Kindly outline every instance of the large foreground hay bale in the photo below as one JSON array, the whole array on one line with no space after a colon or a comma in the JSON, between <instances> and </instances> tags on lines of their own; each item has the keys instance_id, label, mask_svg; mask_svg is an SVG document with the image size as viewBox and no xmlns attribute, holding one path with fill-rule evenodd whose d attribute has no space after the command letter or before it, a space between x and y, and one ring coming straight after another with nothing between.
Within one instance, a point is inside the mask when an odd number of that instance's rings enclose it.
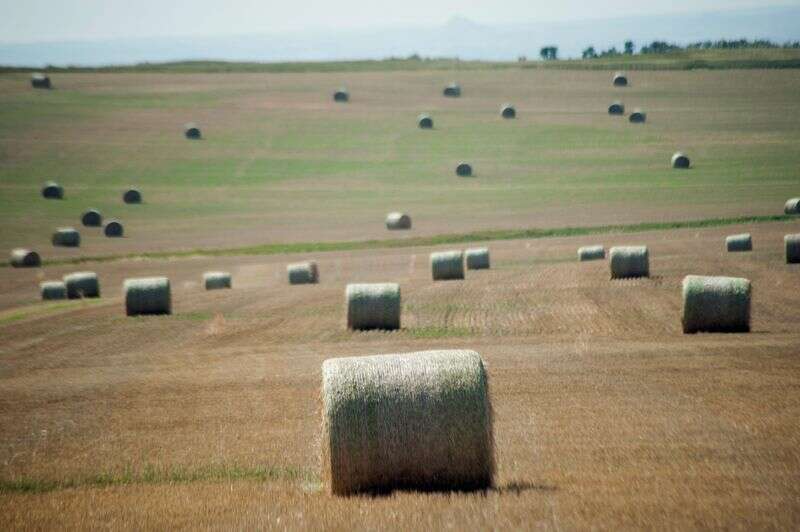
<instances>
[{"instance_id":1,"label":"large foreground hay bale","mask_svg":"<svg viewBox=\"0 0 800 532\"><path fill-rule=\"evenodd\" d=\"M149 278L141 278L125 279L123 287L123 291L125 298L126 312L128 316L151 314L171 314L171 292L169 279L165 277L151 277Z\"/></svg>"},{"instance_id":2,"label":"large foreground hay bale","mask_svg":"<svg viewBox=\"0 0 800 532\"><path fill-rule=\"evenodd\" d=\"M470 248L465 250L466 266L468 270L490 269L490 257L488 248Z\"/></svg>"},{"instance_id":3,"label":"large foreground hay bale","mask_svg":"<svg viewBox=\"0 0 800 532\"><path fill-rule=\"evenodd\" d=\"M751 284L749 280L741 278L688 275L683 279L683 315L682 320L684 333L693 333L701 331L710 332L750 332Z\"/></svg>"},{"instance_id":4,"label":"large foreground hay bale","mask_svg":"<svg viewBox=\"0 0 800 532\"><path fill-rule=\"evenodd\" d=\"M196 140L201 139L202 135L200 129L198 125L194 123L187 123L184 127L184 133L186 138L192 140Z\"/></svg>"},{"instance_id":5,"label":"large foreground hay bale","mask_svg":"<svg viewBox=\"0 0 800 532\"><path fill-rule=\"evenodd\" d=\"M123 199L124 203L129 204L140 204L142 201L142 194L138 189L132 188L127 190L123 194Z\"/></svg>"},{"instance_id":6,"label":"large foreground hay bale","mask_svg":"<svg viewBox=\"0 0 800 532\"><path fill-rule=\"evenodd\" d=\"M460 162L456 168L456 175L462 177L469 177L473 175L473 170L470 164L464 162Z\"/></svg>"},{"instance_id":7,"label":"large foreground hay bale","mask_svg":"<svg viewBox=\"0 0 800 532\"><path fill-rule=\"evenodd\" d=\"M41 190L42 196L46 199L63 199L64 195L64 191L63 187L59 184L53 181L47 181L43 186Z\"/></svg>"},{"instance_id":8,"label":"large foreground hay bale","mask_svg":"<svg viewBox=\"0 0 800 532\"><path fill-rule=\"evenodd\" d=\"M42 300L60 300L67 299L67 288L65 283L60 281L48 281L40 283L40 291Z\"/></svg>"},{"instance_id":9,"label":"large foreground hay bale","mask_svg":"<svg viewBox=\"0 0 800 532\"><path fill-rule=\"evenodd\" d=\"M646 123L646 114L642 109L637 108L632 111L629 117L629 123Z\"/></svg>"},{"instance_id":10,"label":"large foreground hay bale","mask_svg":"<svg viewBox=\"0 0 800 532\"><path fill-rule=\"evenodd\" d=\"M627 87L628 83L627 75L623 72L616 72L612 79L613 86L618 87Z\"/></svg>"},{"instance_id":11,"label":"large foreground hay bale","mask_svg":"<svg viewBox=\"0 0 800 532\"><path fill-rule=\"evenodd\" d=\"M786 202L784 210L785 214L800 214L800 198L792 198Z\"/></svg>"},{"instance_id":12,"label":"large foreground hay bale","mask_svg":"<svg viewBox=\"0 0 800 532\"><path fill-rule=\"evenodd\" d=\"M461 87L457 83L453 82L446 86L443 91L443 95L447 97L461 97Z\"/></svg>"},{"instance_id":13,"label":"large foreground hay bale","mask_svg":"<svg viewBox=\"0 0 800 532\"><path fill-rule=\"evenodd\" d=\"M580 247L577 252L578 256L578 260L582 262L584 261L605 260L605 251L604 246L600 245L594 245L592 246L588 246Z\"/></svg>"},{"instance_id":14,"label":"large foreground hay bale","mask_svg":"<svg viewBox=\"0 0 800 532\"><path fill-rule=\"evenodd\" d=\"M287 269L289 284L293 285L298 284L313 284L318 283L318 270L317 263L313 261L305 261L287 265Z\"/></svg>"},{"instance_id":15,"label":"large foreground hay bale","mask_svg":"<svg viewBox=\"0 0 800 532\"><path fill-rule=\"evenodd\" d=\"M84 226L91 227L98 227L102 225L102 216L99 210L95 209L89 209L83 213L81 217L81 221Z\"/></svg>"},{"instance_id":16,"label":"large foreground hay bale","mask_svg":"<svg viewBox=\"0 0 800 532\"><path fill-rule=\"evenodd\" d=\"M41 259L38 253L24 248L17 248L12 250L10 257L10 263L12 267L37 267L41 266Z\"/></svg>"},{"instance_id":17,"label":"large foreground hay bale","mask_svg":"<svg viewBox=\"0 0 800 532\"><path fill-rule=\"evenodd\" d=\"M80 247L80 233L75 228L69 227L56 228L56 230L51 237L52 246L71 247Z\"/></svg>"},{"instance_id":18,"label":"large foreground hay bale","mask_svg":"<svg viewBox=\"0 0 800 532\"><path fill-rule=\"evenodd\" d=\"M615 101L609 106L608 111L608 115L624 115L625 111L625 108L623 103L619 101Z\"/></svg>"},{"instance_id":19,"label":"large foreground hay bale","mask_svg":"<svg viewBox=\"0 0 800 532\"><path fill-rule=\"evenodd\" d=\"M464 255L462 251L454 250L453 251L435 252L430 254L430 262L433 280L457 280L464 279Z\"/></svg>"},{"instance_id":20,"label":"large foreground hay bale","mask_svg":"<svg viewBox=\"0 0 800 532\"><path fill-rule=\"evenodd\" d=\"M124 228L122 224L117 220L111 220L105 224L104 229L104 235L107 237L124 237Z\"/></svg>"},{"instance_id":21,"label":"large foreground hay bale","mask_svg":"<svg viewBox=\"0 0 800 532\"><path fill-rule=\"evenodd\" d=\"M432 129L434 124L433 125L433 120L431 116L426 114L420 114L417 119L419 128L424 129Z\"/></svg>"},{"instance_id":22,"label":"large foreground hay bale","mask_svg":"<svg viewBox=\"0 0 800 532\"><path fill-rule=\"evenodd\" d=\"M75 272L64 276L63 281L67 289L67 295L69 299L96 298L100 297L100 289L99 280L97 274L93 272Z\"/></svg>"},{"instance_id":23,"label":"large foreground hay bale","mask_svg":"<svg viewBox=\"0 0 800 532\"><path fill-rule=\"evenodd\" d=\"M411 229L412 223L410 216L406 214L398 212L392 212L387 215L386 220L386 225L387 229L392 230L406 230Z\"/></svg>"},{"instance_id":24,"label":"large foreground hay bale","mask_svg":"<svg viewBox=\"0 0 800 532\"><path fill-rule=\"evenodd\" d=\"M215 272L205 272L203 276L204 284L206 290L225 289L230 289L232 286L232 277L230 273L217 271Z\"/></svg>"},{"instance_id":25,"label":"large foreground hay bale","mask_svg":"<svg viewBox=\"0 0 800 532\"><path fill-rule=\"evenodd\" d=\"M41 89L51 89L52 85L49 76L43 73L34 73L31 77L31 84L32 88Z\"/></svg>"},{"instance_id":26,"label":"large foreground hay bale","mask_svg":"<svg viewBox=\"0 0 800 532\"><path fill-rule=\"evenodd\" d=\"M375 329L392 330L400 328L401 305L401 296L399 284L394 283L376 283L374 284L348 284L345 293L345 300L347 311L347 328L357 330L366 330Z\"/></svg>"},{"instance_id":27,"label":"large foreground hay bale","mask_svg":"<svg viewBox=\"0 0 800 532\"><path fill-rule=\"evenodd\" d=\"M438 490L485 490L493 486L495 468L492 411L487 374L481 356L473 351L450 350L329 359L322 364L322 478L328 492L337 495L348 495L363 492L385 492L397 489Z\"/></svg>"},{"instance_id":28,"label":"large foreground hay bale","mask_svg":"<svg viewBox=\"0 0 800 532\"><path fill-rule=\"evenodd\" d=\"M349 101L349 92L344 88L340 88L334 92L333 96L333 100L336 102L344 103Z\"/></svg>"},{"instance_id":29,"label":"large foreground hay bale","mask_svg":"<svg viewBox=\"0 0 800 532\"><path fill-rule=\"evenodd\" d=\"M676 152L671 158L671 162L672 168L677 169L686 169L690 168L691 164L690 159L684 153L680 152Z\"/></svg>"},{"instance_id":30,"label":"large foreground hay bale","mask_svg":"<svg viewBox=\"0 0 800 532\"><path fill-rule=\"evenodd\" d=\"M789 264L800 263L800 234L787 234L784 238L786 262Z\"/></svg>"},{"instance_id":31,"label":"large foreground hay bale","mask_svg":"<svg viewBox=\"0 0 800 532\"><path fill-rule=\"evenodd\" d=\"M649 254L647 246L620 246L610 248L610 261L611 279L617 279L647 277L649 276Z\"/></svg>"},{"instance_id":32,"label":"large foreground hay bale","mask_svg":"<svg viewBox=\"0 0 800 532\"><path fill-rule=\"evenodd\" d=\"M502 104L500 113L502 118L509 119L516 119L516 110L514 106L510 104Z\"/></svg>"},{"instance_id":33,"label":"large foreground hay bale","mask_svg":"<svg viewBox=\"0 0 800 532\"><path fill-rule=\"evenodd\" d=\"M752 239L750 234L738 234L726 237L726 248L728 252L741 252L752 251Z\"/></svg>"}]
</instances>

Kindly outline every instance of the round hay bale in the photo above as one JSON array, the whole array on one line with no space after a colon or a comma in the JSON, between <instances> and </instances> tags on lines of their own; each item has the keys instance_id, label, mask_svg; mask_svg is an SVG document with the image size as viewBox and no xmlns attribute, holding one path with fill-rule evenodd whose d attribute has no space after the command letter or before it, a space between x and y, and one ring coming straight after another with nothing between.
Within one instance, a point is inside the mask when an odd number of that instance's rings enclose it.
<instances>
[{"instance_id":1,"label":"round hay bale","mask_svg":"<svg viewBox=\"0 0 800 532\"><path fill-rule=\"evenodd\" d=\"M501 111L500 113L502 118L509 119L516 119L516 111L514 106L510 104L505 104L501 107Z\"/></svg>"},{"instance_id":2,"label":"round hay bale","mask_svg":"<svg viewBox=\"0 0 800 532\"><path fill-rule=\"evenodd\" d=\"M393 283L375 283L373 284L348 284L345 293L345 300L347 311L347 328L355 330L370 330L374 329L393 330L400 328L401 305L401 296L399 284Z\"/></svg>"},{"instance_id":3,"label":"round hay bale","mask_svg":"<svg viewBox=\"0 0 800 532\"><path fill-rule=\"evenodd\" d=\"M84 226L91 227L98 227L102 225L102 216L98 209L89 209L83 213L81 217L81 221Z\"/></svg>"},{"instance_id":4,"label":"round hay bale","mask_svg":"<svg viewBox=\"0 0 800 532\"><path fill-rule=\"evenodd\" d=\"M470 248L465 250L466 266L468 270L490 269L490 257L488 248Z\"/></svg>"},{"instance_id":5,"label":"round hay bale","mask_svg":"<svg viewBox=\"0 0 800 532\"><path fill-rule=\"evenodd\" d=\"M444 88L443 95L447 97L461 97L461 87L457 83L453 82Z\"/></svg>"},{"instance_id":6,"label":"round hay bale","mask_svg":"<svg viewBox=\"0 0 800 532\"><path fill-rule=\"evenodd\" d=\"M80 247L80 235L78 231L71 227L64 227L62 228L57 228L51 238L53 246L70 247Z\"/></svg>"},{"instance_id":7,"label":"round hay bale","mask_svg":"<svg viewBox=\"0 0 800 532\"><path fill-rule=\"evenodd\" d=\"M287 269L289 284L293 285L298 284L313 284L318 283L318 270L317 263L313 261L305 261L287 265Z\"/></svg>"},{"instance_id":8,"label":"round hay bale","mask_svg":"<svg viewBox=\"0 0 800 532\"><path fill-rule=\"evenodd\" d=\"M752 239L750 234L738 234L726 237L726 248L728 252L747 252L752 251Z\"/></svg>"},{"instance_id":9,"label":"round hay bale","mask_svg":"<svg viewBox=\"0 0 800 532\"><path fill-rule=\"evenodd\" d=\"M456 175L462 177L470 177L473 175L473 171L471 165L465 162L462 162L457 165L456 170Z\"/></svg>"},{"instance_id":10,"label":"round hay bale","mask_svg":"<svg viewBox=\"0 0 800 532\"><path fill-rule=\"evenodd\" d=\"M204 284L206 290L224 289L228 289L232 288L232 277L230 273L226 272L206 272L203 276Z\"/></svg>"},{"instance_id":11,"label":"round hay bale","mask_svg":"<svg viewBox=\"0 0 800 532\"><path fill-rule=\"evenodd\" d=\"M410 353L327 359L322 364L322 475L327 491L334 495L348 495L366 492L386 492L397 489L436 490L484 490L493 487L495 468L492 411L487 374L480 354L462 349Z\"/></svg>"},{"instance_id":12,"label":"round hay bale","mask_svg":"<svg viewBox=\"0 0 800 532\"><path fill-rule=\"evenodd\" d=\"M410 216L406 214L398 212L392 212L387 215L386 220L386 226L388 230L409 230L412 226L412 222Z\"/></svg>"},{"instance_id":13,"label":"round hay bale","mask_svg":"<svg viewBox=\"0 0 800 532\"><path fill-rule=\"evenodd\" d=\"M464 279L464 255L462 251L454 250L455 251L435 252L430 254L430 262L433 281L443 280L459 280Z\"/></svg>"},{"instance_id":14,"label":"round hay bale","mask_svg":"<svg viewBox=\"0 0 800 532\"><path fill-rule=\"evenodd\" d=\"M800 214L800 198L792 198L787 201L784 208L784 213L788 215L796 214Z\"/></svg>"},{"instance_id":15,"label":"round hay bale","mask_svg":"<svg viewBox=\"0 0 800 532\"><path fill-rule=\"evenodd\" d=\"M138 189L133 188L126 190L123 194L123 199L124 203L129 204L138 204L142 203L142 197L141 193Z\"/></svg>"},{"instance_id":16,"label":"round hay bale","mask_svg":"<svg viewBox=\"0 0 800 532\"><path fill-rule=\"evenodd\" d=\"M34 73L31 77L31 84L32 88L39 89L51 89L52 85L49 76L43 73Z\"/></svg>"},{"instance_id":17,"label":"round hay bale","mask_svg":"<svg viewBox=\"0 0 800 532\"><path fill-rule=\"evenodd\" d=\"M333 101L338 102L344 103L349 101L349 93L345 88L341 88L336 90L333 95Z\"/></svg>"},{"instance_id":18,"label":"round hay bale","mask_svg":"<svg viewBox=\"0 0 800 532\"><path fill-rule=\"evenodd\" d=\"M585 261L604 260L605 258L605 251L604 246L600 245L594 245L592 246L586 246L578 248L578 260L581 262Z\"/></svg>"},{"instance_id":19,"label":"round hay bale","mask_svg":"<svg viewBox=\"0 0 800 532\"><path fill-rule=\"evenodd\" d=\"M38 253L24 248L17 248L12 250L10 257L10 263L12 267L37 267L41 266L41 259Z\"/></svg>"},{"instance_id":20,"label":"round hay bale","mask_svg":"<svg viewBox=\"0 0 800 532\"><path fill-rule=\"evenodd\" d=\"M153 314L171 314L171 295L169 278L163 277L151 277L149 278L141 278L125 279L123 287L123 292L125 297L126 313L129 316Z\"/></svg>"},{"instance_id":21,"label":"round hay bale","mask_svg":"<svg viewBox=\"0 0 800 532\"><path fill-rule=\"evenodd\" d=\"M750 332L751 284L749 280L741 278L688 275L684 278L682 287L683 299L683 312L682 321L684 333L689 334L702 331L707 332Z\"/></svg>"},{"instance_id":22,"label":"round hay bale","mask_svg":"<svg viewBox=\"0 0 800 532\"><path fill-rule=\"evenodd\" d=\"M96 298L100 297L100 288L97 274L93 272L75 272L64 276L63 281L66 286L67 292L68 299Z\"/></svg>"},{"instance_id":23,"label":"round hay bale","mask_svg":"<svg viewBox=\"0 0 800 532\"><path fill-rule=\"evenodd\" d=\"M610 248L610 261L611 279L619 279L643 277L649 277L649 253L647 246L622 246Z\"/></svg>"},{"instance_id":24,"label":"round hay bale","mask_svg":"<svg viewBox=\"0 0 800 532\"><path fill-rule=\"evenodd\" d=\"M672 157L671 162L672 168L677 169L686 169L690 168L691 163L689 158L684 153L680 152L676 152Z\"/></svg>"},{"instance_id":25,"label":"round hay bale","mask_svg":"<svg viewBox=\"0 0 800 532\"><path fill-rule=\"evenodd\" d=\"M432 117L426 114L420 114L417 119L419 128L424 129L433 129L433 125L434 126Z\"/></svg>"},{"instance_id":26,"label":"round hay bale","mask_svg":"<svg viewBox=\"0 0 800 532\"><path fill-rule=\"evenodd\" d=\"M637 108L633 110L629 117L629 122L638 124L646 122L646 113L641 110Z\"/></svg>"},{"instance_id":27,"label":"round hay bale","mask_svg":"<svg viewBox=\"0 0 800 532\"><path fill-rule=\"evenodd\" d=\"M625 111L625 108L623 103L619 101L615 101L609 106L608 111L608 115L624 115Z\"/></svg>"},{"instance_id":28,"label":"round hay bale","mask_svg":"<svg viewBox=\"0 0 800 532\"><path fill-rule=\"evenodd\" d=\"M194 123L187 123L184 127L184 133L186 138L192 140L198 140L202 138L201 132L198 125Z\"/></svg>"},{"instance_id":29,"label":"round hay bale","mask_svg":"<svg viewBox=\"0 0 800 532\"><path fill-rule=\"evenodd\" d=\"M40 283L40 291L42 300L60 300L67 299L67 288L64 282L58 281L48 281Z\"/></svg>"},{"instance_id":30,"label":"round hay bale","mask_svg":"<svg viewBox=\"0 0 800 532\"><path fill-rule=\"evenodd\" d=\"M800 263L800 234L789 234L784 237L786 264L793 264Z\"/></svg>"},{"instance_id":31,"label":"round hay bale","mask_svg":"<svg viewBox=\"0 0 800 532\"><path fill-rule=\"evenodd\" d=\"M119 221L115 220L111 220L105 224L104 229L104 235L107 237L124 237L124 227Z\"/></svg>"},{"instance_id":32,"label":"round hay bale","mask_svg":"<svg viewBox=\"0 0 800 532\"><path fill-rule=\"evenodd\" d=\"M59 184L53 181L47 181L43 186L41 190L42 196L46 199L63 199L64 195L64 191L63 187Z\"/></svg>"},{"instance_id":33,"label":"round hay bale","mask_svg":"<svg viewBox=\"0 0 800 532\"><path fill-rule=\"evenodd\" d=\"M616 72L612 79L613 86L618 87L624 87L628 86L628 82L627 75L622 72Z\"/></svg>"}]
</instances>

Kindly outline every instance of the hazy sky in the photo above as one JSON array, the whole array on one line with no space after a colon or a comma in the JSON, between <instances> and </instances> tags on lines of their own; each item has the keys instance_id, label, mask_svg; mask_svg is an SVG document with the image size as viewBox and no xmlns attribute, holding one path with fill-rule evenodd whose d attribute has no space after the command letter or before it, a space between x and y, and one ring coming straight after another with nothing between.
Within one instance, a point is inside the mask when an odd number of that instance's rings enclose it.
<instances>
[{"instance_id":1,"label":"hazy sky","mask_svg":"<svg viewBox=\"0 0 800 532\"><path fill-rule=\"evenodd\" d=\"M408 26L430 26L442 24L454 16L462 16L480 23L503 23L604 18L627 15L673 13L781 5L800 6L800 0L609 0L588 2L579 0L397 0L390 2L375 0L289 0L279 1L251 0L189 0L0 0L0 41L17 42L161 36L206 35L224 35L254 33L274 33L321 29L352 29Z\"/></svg>"}]
</instances>

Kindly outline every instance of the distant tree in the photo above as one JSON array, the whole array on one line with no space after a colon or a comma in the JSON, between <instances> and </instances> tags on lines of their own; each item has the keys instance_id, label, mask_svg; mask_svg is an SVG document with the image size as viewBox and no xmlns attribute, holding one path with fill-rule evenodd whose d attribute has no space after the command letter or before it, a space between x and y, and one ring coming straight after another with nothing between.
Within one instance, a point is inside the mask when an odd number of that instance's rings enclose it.
<instances>
[{"instance_id":1,"label":"distant tree","mask_svg":"<svg viewBox=\"0 0 800 532\"><path fill-rule=\"evenodd\" d=\"M521 55L519 56L518 57L518 62L522 63L527 62L527 58L525 55Z\"/></svg>"},{"instance_id":2,"label":"distant tree","mask_svg":"<svg viewBox=\"0 0 800 532\"><path fill-rule=\"evenodd\" d=\"M407 59L411 61L420 61L421 59L420 55L418 53L414 53L410 55L409 55Z\"/></svg>"},{"instance_id":3,"label":"distant tree","mask_svg":"<svg viewBox=\"0 0 800 532\"><path fill-rule=\"evenodd\" d=\"M595 49L594 46L590 46L583 50L582 54L582 58L585 59L592 59L597 57L597 54Z\"/></svg>"},{"instance_id":4,"label":"distant tree","mask_svg":"<svg viewBox=\"0 0 800 532\"><path fill-rule=\"evenodd\" d=\"M546 47L542 47L540 51L540 55L543 60L556 60L557 58L558 48L554 46L548 46Z\"/></svg>"},{"instance_id":5,"label":"distant tree","mask_svg":"<svg viewBox=\"0 0 800 532\"><path fill-rule=\"evenodd\" d=\"M634 53L634 45L633 41L629 40L626 40L624 44L624 53L627 55L633 55Z\"/></svg>"}]
</instances>

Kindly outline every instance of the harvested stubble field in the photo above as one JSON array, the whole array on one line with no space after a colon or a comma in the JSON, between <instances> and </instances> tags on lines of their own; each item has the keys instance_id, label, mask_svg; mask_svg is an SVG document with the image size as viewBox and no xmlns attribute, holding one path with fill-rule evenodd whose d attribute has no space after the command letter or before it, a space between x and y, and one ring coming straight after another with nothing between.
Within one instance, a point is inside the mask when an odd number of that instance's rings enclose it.
<instances>
[{"instance_id":1,"label":"harvested stubble field","mask_svg":"<svg viewBox=\"0 0 800 532\"><path fill-rule=\"evenodd\" d=\"M333 251L328 253L137 258L68 265L50 259L284 242L388 239L382 219L391 210L407 210L413 217L412 237L498 228L555 227L778 214L786 198L798 195L798 72L638 72L622 95L627 104L647 106L649 123L638 128L604 114L615 93L605 72L496 71L277 75L58 75L53 93L29 94L20 76L0 75L0 242L38 247L46 262L42 269L0 268L0 528L218 528L439 529L797 528L800 523L800 307L796 304L800 266L783 264L783 234L800 232L799 220L649 232L471 243L490 247L492 270L467 272L466 281L431 282L428 253L465 245ZM328 357L437 349L474 348L487 363L496 418L497 488L482 494L401 492L379 497L332 498L321 491L318 458L320 365ZM681 334L681 279L687 274L738 276L753 280L752 334ZM404 299L401 331L355 333L344 330L344 287L349 282L400 282ZM124 277L169 275L173 288L173 316L125 318L121 287ZM82 228L82 248L55 250L47 245L51 229L91 206L126 221L126 238L112 242ZM652 278L611 282L607 261L577 263L578 246L647 244ZM98 272L103 297L97 300L39 303L38 283L77 270ZM285 264L311 258L319 264L320 284L289 286ZM201 275L212 269L232 272L234 289L204 292ZM751 232L754 252L727 254L725 235ZM65 185L66 201L39 199L38 185L51 177ZM696 168L676 174L668 159L677 148L688 151ZM206 140L191 143L181 138L181 124L200 121ZM442 100L441 86L456 76L464 89L462 100ZM131 184L143 189L144 205L123 206L120 193ZM477 176L468 182L454 178L454 163L470 159ZM438 129L418 131L413 119L422 110L433 112ZM334 107L329 93L346 82L352 103ZM497 114L504 100L517 105L518 121L502 121Z\"/></svg>"}]
</instances>

